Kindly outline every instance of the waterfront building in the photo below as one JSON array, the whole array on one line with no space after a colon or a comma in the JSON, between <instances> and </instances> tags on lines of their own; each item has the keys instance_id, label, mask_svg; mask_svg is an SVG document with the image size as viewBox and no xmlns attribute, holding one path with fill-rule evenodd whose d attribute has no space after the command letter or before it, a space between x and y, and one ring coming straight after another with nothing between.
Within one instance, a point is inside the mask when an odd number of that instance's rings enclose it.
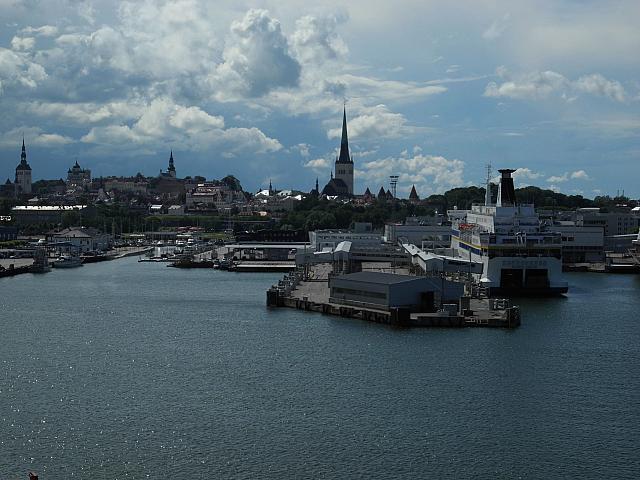
<instances>
[{"instance_id":1,"label":"waterfront building","mask_svg":"<svg viewBox=\"0 0 640 480\"><path fill-rule=\"evenodd\" d=\"M15 220L18 225L49 224L55 224L62 223L64 214L69 213L76 212L82 215L89 210L88 205L20 205L11 208L11 215Z\"/></svg>"},{"instance_id":2,"label":"waterfront building","mask_svg":"<svg viewBox=\"0 0 640 480\"><path fill-rule=\"evenodd\" d=\"M83 187L87 186L91 184L91 171L88 169L82 169L76 160L74 166L68 170L67 179L67 187Z\"/></svg>"},{"instance_id":3,"label":"waterfront building","mask_svg":"<svg viewBox=\"0 0 640 480\"><path fill-rule=\"evenodd\" d=\"M637 238L636 232L631 234L617 235L604 236L604 248L605 252L615 253L619 254L623 254L632 249L634 245L633 241L634 242Z\"/></svg>"},{"instance_id":4,"label":"waterfront building","mask_svg":"<svg viewBox=\"0 0 640 480\"><path fill-rule=\"evenodd\" d=\"M321 251L327 249L335 249L340 242L349 242L357 247L361 247L380 248L382 241L382 235L371 231L354 231L326 229L328 230L318 230L309 232L310 247L312 251Z\"/></svg>"},{"instance_id":5,"label":"waterfront building","mask_svg":"<svg viewBox=\"0 0 640 480\"><path fill-rule=\"evenodd\" d=\"M255 231L251 231L239 232L235 234L236 243L251 242L276 243L305 243L307 240L307 236L305 230L286 230L264 229L259 229Z\"/></svg>"},{"instance_id":6,"label":"waterfront building","mask_svg":"<svg viewBox=\"0 0 640 480\"><path fill-rule=\"evenodd\" d=\"M23 137L21 156L21 160L15 170L15 181L16 195L31 194L32 190L32 173L31 168L27 161L25 143Z\"/></svg>"},{"instance_id":7,"label":"waterfront building","mask_svg":"<svg viewBox=\"0 0 640 480\"><path fill-rule=\"evenodd\" d=\"M335 163L335 176L332 171L330 180L325 186L322 191L322 195L330 197L350 197L354 195L354 163L349 151L346 114L346 107L343 111L343 117L341 141L339 154L336 158Z\"/></svg>"},{"instance_id":8,"label":"waterfront building","mask_svg":"<svg viewBox=\"0 0 640 480\"><path fill-rule=\"evenodd\" d=\"M605 237L616 235L624 235L636 233L640 225L640 217L633 212L602 212L598 207L593 208L581 208L576 211L576 225L583 226L599 226L603 228Z\"/></svg>"},{"instance_id":9,"label":"waterfront building","mask_svg":"<svg viewBox=\"0 0 640 480\"><path fill-rule=\"evenodd\" d=\"M561 233L546 230L542 227L533 205L517 204L511 169L498 170L501 174L496 205L491 204L488 196L483 205L474 205L461 218L460 211L456 211L452 219L452 239L451 246L455 255L471 262L483 262L483 271L478 279L491 295L528 294L559 294L567 292L568 284L562 278L562 246ZM486 184L489 188L489 177Z\"/></svg>"},{"instance_id":10,"label":"waterfront building","mask_svg":"<svg viewBox=\"0 0 640 480\"><path fill-rule=\"evenodd\" d=\"M109 250L113 245L113 237L94 228L80 227L72 227L59 231L51 231L46 234L46 240L48 244L54 245L59 253L66 253L79 254L88 252L103 251Z\"/></svg>"},{"instance_id":11,"label":"waterfront building","mask_svg":"<svg viewBox=\"0 0 640 480\"><path fill-rule=\"evenodd\" d=\"M604 229L600 226L581 226L577 225L573 222L561 222L558 224L554 224L551 228L553 231L561 233L562 249L562 259L563 263L594 263L603 262L605 257L604 248Z\"/></svg>"},{"instance_id":12,"label":"waterfront building","mask_svg":"<svg viewBox=\"0 0 640 480\"><path fill-rule=\"evenodd\" d=\"M444 248L449 248L451 240L452 229L450 225L426 224L406 224L387 223L385 226L384 238L385 242L396 243L399 241L416 245L424 249L430 250Z\"/></svg>"},{"instance_id":13,"label":"waterfront building","mask_svg":"<svg viewBox=\"0 0 640 480\"><path fill-rule=\"evenodd\" d=\"M463 293L464 289L462 284L441 279L377 272L358 272L342 275L329 277L330 296L329 301L332 303L384 310L388 311L392 308L404 308L414 311L426 312L435 311L435 304L443 302L458 302Z\"/></svg>"}]
</instances>

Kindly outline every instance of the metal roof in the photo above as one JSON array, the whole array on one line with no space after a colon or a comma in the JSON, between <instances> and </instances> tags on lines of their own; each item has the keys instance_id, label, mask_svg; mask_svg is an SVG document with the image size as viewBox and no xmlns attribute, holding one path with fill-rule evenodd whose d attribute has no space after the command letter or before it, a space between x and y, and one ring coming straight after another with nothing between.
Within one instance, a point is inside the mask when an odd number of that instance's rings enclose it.
<instances>
[{"instance_id":1,"label":"metal roof","mask_svg":"<svg viewBox=\"0 0 640 480\"><path fill-rule=\"evenodd\" d=\"M359 272L342 275L335 278L342 280L359 281L357 282L380 284L389 285L417 281L422 281L429 280L425 277L379 272L368 272Z\"/></svg>"}]
</instances>

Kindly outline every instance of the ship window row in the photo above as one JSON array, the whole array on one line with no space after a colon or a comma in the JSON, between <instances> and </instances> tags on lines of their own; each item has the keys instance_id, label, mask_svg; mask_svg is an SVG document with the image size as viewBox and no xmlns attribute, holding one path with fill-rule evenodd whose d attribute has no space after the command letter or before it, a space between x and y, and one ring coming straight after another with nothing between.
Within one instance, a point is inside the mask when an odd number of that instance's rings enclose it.
<instances>
[{"instance_id":1,"label":"ship window row","mask_svg":"<svg viewBox=\"0 0 640 480\"><path fill-rule=\"evenodd\" d=\"M557 249L549 250L516 250L518 251L504 250L505 251L491 249L488 253L489 258L516 257L550 257L561 258L561 250Z\"/></svg>"}]
</instances>

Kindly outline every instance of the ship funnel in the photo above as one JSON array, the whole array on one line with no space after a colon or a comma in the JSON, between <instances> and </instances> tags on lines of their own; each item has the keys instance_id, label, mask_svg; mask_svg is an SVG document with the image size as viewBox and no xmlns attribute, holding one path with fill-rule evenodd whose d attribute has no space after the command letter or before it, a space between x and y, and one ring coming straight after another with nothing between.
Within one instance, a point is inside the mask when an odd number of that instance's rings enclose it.
<instances>
[{"instance_id":1,"label":"ship funnel","mask_svg":"<svg viewBox=\"0 0 640 480\"><path fill-rule=\"evenodd\" d=\"M516 206L515 191L514 184L511 175L516 170L508 169L500 169L501 177L498 192L497 202L497 206Z\"/></svg>"}]
</instances>

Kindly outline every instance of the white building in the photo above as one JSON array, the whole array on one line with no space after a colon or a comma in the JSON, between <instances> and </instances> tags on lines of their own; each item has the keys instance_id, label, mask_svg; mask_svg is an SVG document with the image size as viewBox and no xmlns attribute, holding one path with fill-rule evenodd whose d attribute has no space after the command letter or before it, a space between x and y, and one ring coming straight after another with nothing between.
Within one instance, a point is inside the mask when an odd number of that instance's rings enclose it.
<instances>
[{"instance_id":1,"label":"white building","mask_svg":"<svg viewBox=\"0 0 640 480\"><path fill-rule=\"evenodd\" d=\"M81 215L89 208L85 205L18 205L11 209L12 216L19 225L29 224L50 223L54 224L62 222L64 214L76 212Z\"/></svg>"},{"instance_id":2,"label":"white building","mask_svg":"<svg viewBox=\"0 0 640 480\"><path fill-rule=\"evenodd\" d=\"M358 232L353 232L345 230L317 230L309 232L310 248L314 251L321 251L325 249L335 249L339 243L347 241L357 248L364 247L371 248L380 247L383 240L379 233L369 232L364 233Z\"/></svg>"},{"instance_id":3,"label":"white building","mask_svg":"<svg viewBox=\"0 0 640 480\"><path fill-rule=\"evenodd\" d=\"M601 226L604 230L604 236L623 235L637 233L640 226L640 216L632 212L601 212L599 208L582 208L577 210L576 215L576 225L583 226Z\"/></svg>"},{"instance_id":4,"label":"white building","mask_svg":"<svg viewBox=\"0 0 640 480\"><path fill-rule=\"evenodd\" d=\"M554 225L549 229L555 232L560 232L562 236L562 257L563 263L579 263L604 262L604 229L600 226L580 226L576 225L572 222L561 222L563 223Z\"/></svg>"},{"instance_id":5,"label":"white building","mask_svg":"<svg viewBox=\"0 0 640 480\"><path fill-rule=\"evenodd\" d=\"M450 225L442 225L396 224L390 223L385 225L384 241L394 243L400 241L416 245L426 249L446 248L450 246L452 230Z\"/></svg>"},{"instance_id":6,"label":"white building","mask_svg":"<svg viewBox=\"0 0 640 480\"><path fill-rule=\"evenodd\" d=\"M186 193L186 204L187 208L210 208L214 207L219 210L230 208L235 205L243 205L246 201L243 191L234 191L226 184L219 182L205 182L199 184L193 189Z\"/></svg>"},{"instance_id":7,"label":"white building","mask_svg":"<svg viewBox=\"0 0 640 480\"><path fill-rule=\"evenodd\" d=\"M112 236L93 228L77 227L71 227L58 232L50 232L46 234L47 243L52 244L62 244L56 250L66 253L84 253L94 251L104 251L110 249L113 244L113 240Z\"/></svg>"}]
</instances>

